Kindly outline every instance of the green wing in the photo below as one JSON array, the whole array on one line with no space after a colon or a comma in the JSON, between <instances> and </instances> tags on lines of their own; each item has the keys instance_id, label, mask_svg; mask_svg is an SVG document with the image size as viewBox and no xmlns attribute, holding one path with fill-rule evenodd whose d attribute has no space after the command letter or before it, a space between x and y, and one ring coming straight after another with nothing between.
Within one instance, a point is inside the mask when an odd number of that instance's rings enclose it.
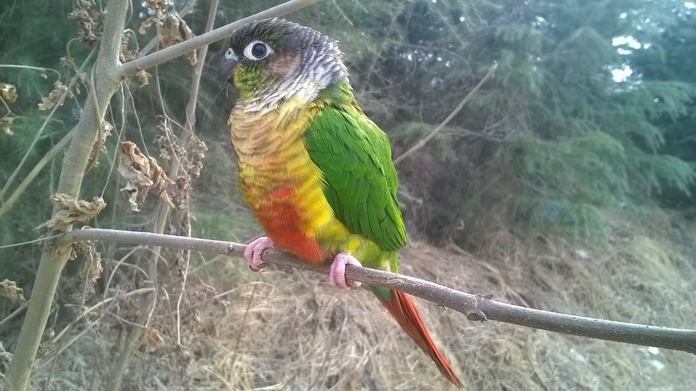
<instances>
[{"instance_id":1,"label":"green wing","mask_svg":"<svg viewBox=\"0 0 696 391\"><path fill-rule=\"evenodd\" d=\"M386 135L354 105L335 105L327 104L312 120L305 134L305 140L310 157L324 175L325 184L324 193L337 219L344 223L350 232L364 236L372 241L385 251L396 251L405 245L405 229L396 196L397 186L397 174L391 159L391 149Z\"/></svg>"}]
</instances>

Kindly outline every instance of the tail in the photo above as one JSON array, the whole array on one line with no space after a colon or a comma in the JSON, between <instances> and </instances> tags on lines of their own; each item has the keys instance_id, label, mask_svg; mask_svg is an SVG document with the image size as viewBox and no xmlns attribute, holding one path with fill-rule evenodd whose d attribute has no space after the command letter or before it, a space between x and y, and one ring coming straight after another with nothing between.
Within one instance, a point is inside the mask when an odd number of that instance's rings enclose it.
<instances>
[{"instance_id":1,"label":"tail","mask_svg":"<svg viewBox=\"0 0 696 391\"><path fill-rule=\"evenodd\" d=\"M439 369L448 379L451 382L459 387L463 387L463 385L440 352L439 352L426 329L419 315L415 306L407 294L395 290L383 291L389 294L382 296L381 292L373 291L383 305L392 315L403 329L430 358L435 362ZM389 300L383 296L391 297Z\"/></svg>"}]
</instances>

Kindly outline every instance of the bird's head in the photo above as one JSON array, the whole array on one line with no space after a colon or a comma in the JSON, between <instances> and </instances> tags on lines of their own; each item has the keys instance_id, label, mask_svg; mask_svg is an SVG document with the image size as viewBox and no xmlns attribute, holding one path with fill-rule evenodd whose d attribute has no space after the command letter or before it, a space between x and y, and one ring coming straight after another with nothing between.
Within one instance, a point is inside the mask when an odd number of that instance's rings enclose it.
<instances>
[{"instance_id":1,"label":"bird's head","mask_svg":"<svg viewBox=\"0 0 696 391\"><path fill-rule=\"evenodd\" d=\"M347 79L347 74L337 42L312 29L281 19L265 19L246 24L233 32L219 64L218 76L220 83L230 83L237 89L243 99L279 93L285 95L301 93L310 98L327 85Z\"/></svg>"}]
</instances>

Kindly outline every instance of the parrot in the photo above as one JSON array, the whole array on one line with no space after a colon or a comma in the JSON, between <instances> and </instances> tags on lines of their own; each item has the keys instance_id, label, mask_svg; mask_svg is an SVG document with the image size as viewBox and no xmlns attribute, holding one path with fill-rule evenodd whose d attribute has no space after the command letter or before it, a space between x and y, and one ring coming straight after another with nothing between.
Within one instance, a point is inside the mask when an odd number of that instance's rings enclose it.
<instances>
[{"instance_id":1,"label":"parrot","mask_svg":"<svg viewBox=\"0 0 696 391\"><path fill-rule=\"evenodd\" d=\"M232 144L237 156L239 185L242 196L267 235L252 241L243 254L252 270L257 271L266 266L261 256L266 249L275 249L293 254L305 262L330 264L329 283L347 289L360 286L359 282L347 279L345 273L347 264L395 272L398 268L397 252L406 244L406 232L397 198L397 172L392 161L390 144L386 135L363 111L356 101L338 42L315 30L286 20L274 18L249 22L232 32L219 63L218 78L223 86L233 85L239 96L228 118ZM448 380L458 386L462 384L429 335L412 300L403 292L376 286L364 286L374 294L402 328L433 361Z\"/></svg>"}]
</instances>

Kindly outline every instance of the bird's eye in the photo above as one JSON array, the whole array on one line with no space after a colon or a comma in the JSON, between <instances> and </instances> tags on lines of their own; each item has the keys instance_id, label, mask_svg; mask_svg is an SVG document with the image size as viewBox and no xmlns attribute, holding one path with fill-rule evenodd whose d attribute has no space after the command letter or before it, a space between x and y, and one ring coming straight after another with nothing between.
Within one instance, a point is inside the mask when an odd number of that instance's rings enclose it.
<instances>
[{"instance_id":1,"label":"bird's eye","mask_svg":"<svg viewBox=\"0 0 696 391\"><path fill-rule=\"evenodd\" d=\"M265 43L260 41L255 41L248 44L244 50L244 56L252 60L260 60L266 57L272 53L272 49Z\"/></svg>"},{"instance_id":2,"label":"bird's eye","mask_svg":"<svg viewBox=\"0 0 696 391\"><path fill-rule=\"evenodd\" d=\"M225 53L224 56L226 59L231 60L237 60L237 56L233 49L232 48L228 48Z\"/></svg>"}]
</instances>

